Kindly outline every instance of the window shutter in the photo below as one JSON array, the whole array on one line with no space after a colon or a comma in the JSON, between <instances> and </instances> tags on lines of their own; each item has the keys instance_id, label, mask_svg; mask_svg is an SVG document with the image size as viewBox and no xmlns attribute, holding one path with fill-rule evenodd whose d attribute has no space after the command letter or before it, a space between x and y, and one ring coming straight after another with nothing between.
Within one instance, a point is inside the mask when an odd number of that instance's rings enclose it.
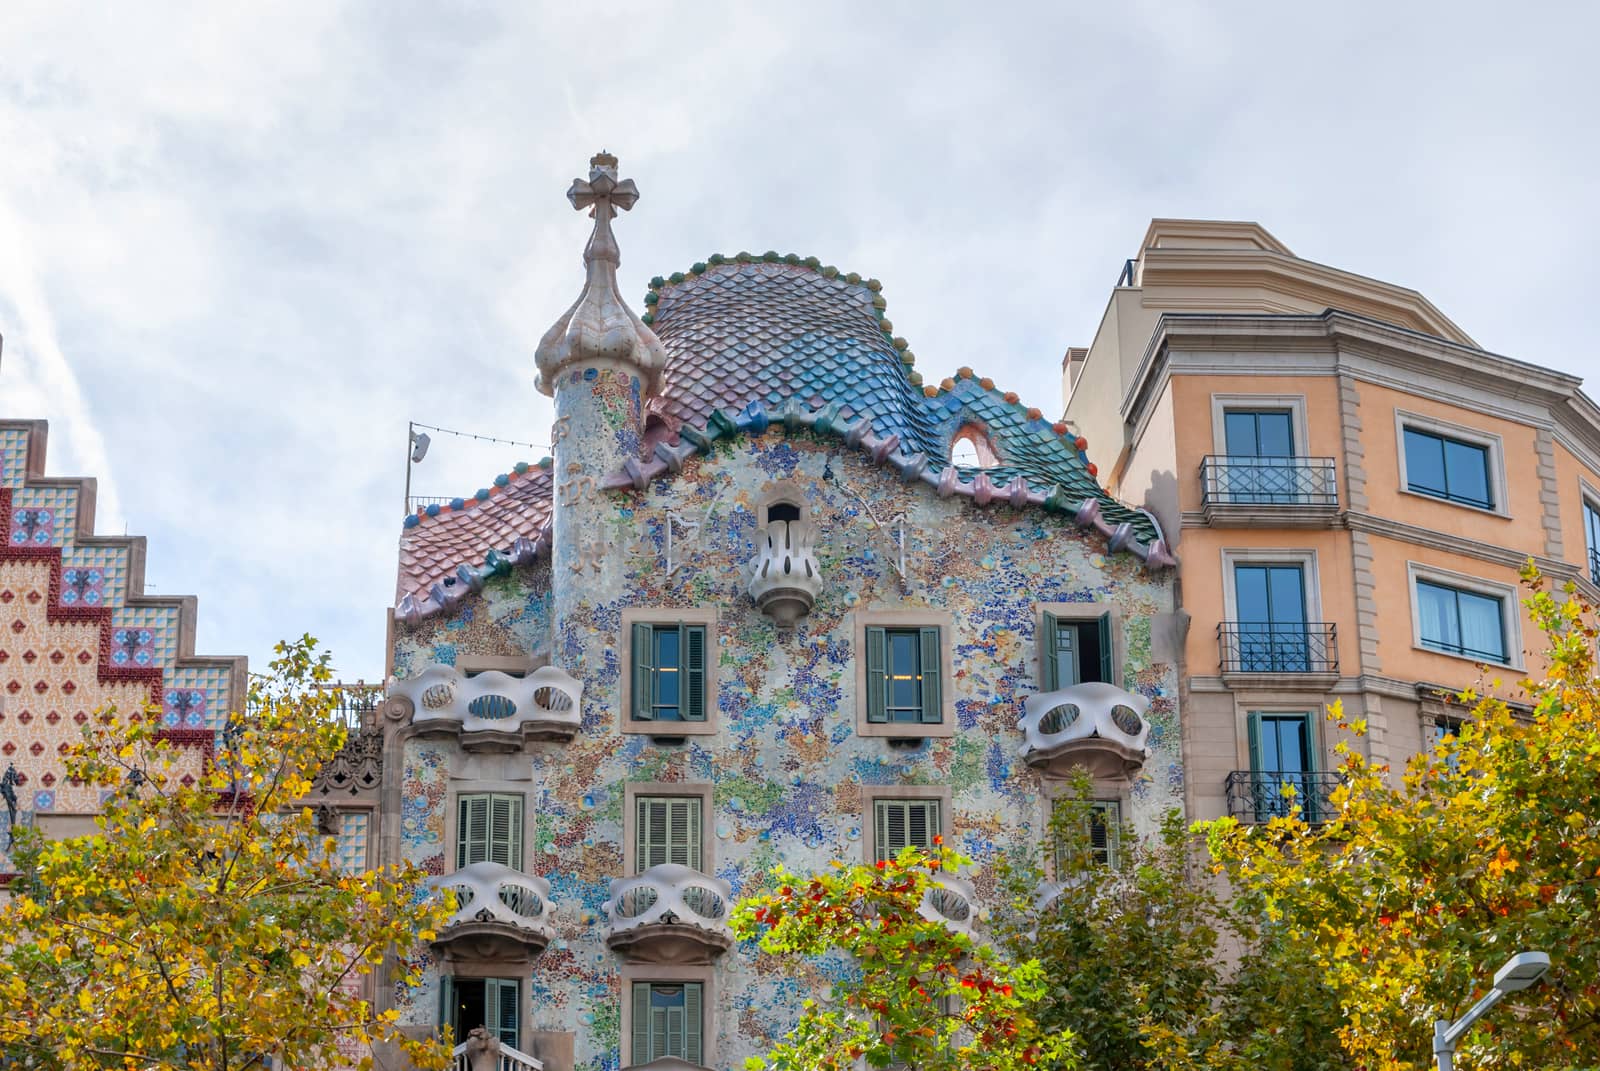
<instances>
[{"instance_id":1,"label":"window shutter","mask_svg":"<svg viewBox=\"0 0 1600 1071\"><path fill-rule=\"evenodd\" d=\"M1060 623L1054 615L1046 613L1043 617L1043 626L1039 643L1039 655L1041 663L1041 681L1043 690L1047 692L1060 689L1058 660Z\"/></svg>"},{"instance_id":2,"label":"window shutter","mask_svg":"<svg viewBox=\"0 0 1600 1071\"><path fill-rule=\"evenodd\" d=\"M706 717L706 676L705 661L706 631L704 626L694 625L680 626L680 649L684 663L682 690L683 716L686 720L704 721Z\"/></svg>"},{"instance_id":3,"label":"window shutter","mask_svg":"<svg viewBox=\"0 0 1600 1071\"><path fill-rule=\"evenodd\" d=\"M883 627L870 626L865 629L866 663L867 721L880 724L887 721L886 704L886 631Z\"/></svg>"},{"instance_id":4,"label":"window shutter","mask_svg":"<svg viewBox=\"0 0 1600 1071\"><path fill-rule=\"evenodd\" d=\"M486 983L486 1016L500 1042L513 1048L519 1048L519 1020L518 981L509 979L488 979Z\"/></svg>"},{"instance_id":5,"label":"window shutter","mask_svg":"<svg viewBox=\"0 0 1600 1071\"><path fill-rule=\"evenodd\" d=\"M636 850L635 873L642 873L651 867L668 861L668 801L660 798L642 797L637 799L636 830Z\"/></svg>"},{"instance_id":6,"label":"window shutter","mask_svg":"<svg viewBox=\"0 0 1600 1071\"><path fill-rule=\"evenodd\" d=\"M460 1042L454 1035L459 1032L456 1020L457 1016L455 1003L454 980L453 976L446 974L441 979L441 1002L439 1019L441 1036L444 1028L449 1027L452 1032L451 1045L456 1044Z\"/></svg>"},{"instance_id":7,"label":"window shutter","mask_svg":"<svg viewBox=\"0 0 1600 1071\"><path fill-rule=\"evenodd\" d=\"M698 1065L702 1064L702 1048L703 1018L701 985L697 983L686 983L684 997L686 1026L684 1059L691 1064Z\"/></svg>"},{"instance_id":8,"label":"window shutter","mask_svg":"<svg viewBox=\"0 0 1600 1071\"><path fill-rule=\"evenodd\" d=\"M907 845L918 843L913 837L913 832L918 829L924 830L924 843L931 839L931 834L926 832L928 828L928 815L922 808L933 807L936 824L937 803L927 803L918 801L880 800L875 802L877 830L876 853L878 860L894 859Z\"/></svg>"},{"instance_id":9,"label":"window shutter","mask_svg":"<svg viewBox=\"0 0 1600 1071\"><path fill-rule=\"evenodd\" d=\"M636 622L632 627L632 677L631 712L633 720L654 720L653 626Z\"/></svg>"},{"instance_id":10,"label":"window shutter","mask_svg":"<svg viewBox=\"0 0 1600 1071\"><path fill-rule=\"evenodd\" d=\"M1248 742L1250 766L1252 774L1259 774L1263 772L1261 767L1260 726L1260 715L1252 712L1248 717Z\"/></svg>"},{"instance_id":11,"label":"window shutter","mask_svg":"<svg viewBox=\"0 0 1600 1071\"><path fill-rule=\"evenodd\" d=\"M667 839L669 844L668 861L684 865L696 870L701 870L700 800L691 798L676 798L665 801L668 817Z\"/></svg>"},{"instance_id":12,"label":"window shutter","mask_svg":"<svg viewBox=\"0 0 1600 1071\"><path fill-rule=\"evenodd\" d=\"M1120 803L1112 801L1101 801L1094 804L1090 813L1090 831L1091 853L1097 861L1115 867L1121 826Z\"/></svg>"},{"instance_id":13,"label":"window shutter","mask_svg":"<svg viewBox=\"0 0 1600 1071\"><path fill-rule=\"evenodd\" d=\"M651 1016L650 985L643 983L635 983L633 987L633 1010L631 1027L632 1041L631 1063L640 1064L648 1062L654 1058L650 1047Z\"/></svg>"},{"instance_id":14,"label":"window shutter","mask_svg":"<svg viewBox=\"0 0 1600 1071\"><path fill-rule=\"evenodd\" d=\"M522 798L510 795L494 795L489 798L489 834L488 859L520 871L522 863Z\"/></svg>"},{"instance_id":15,"label":"window shutter","mask_svg":"<svg viewBox=\"0 0 1600 1071\"><path fill-rule=\"evenodd\" d=\"M489 859L489 796L480 794L459 796L458 805L458 842L457 869Z\"/></svg>"},{"instance_id":16,"label":"window shutter","mask_svg":"<svg viewBox=\"0 0 1600 1071\"><path fill-rule=\"evenodd\" d=\"M919 670L921 678L920 696L922 707L920 720L924 723L942 723L943 710L942 703L941 672L942 660L941 656L940 629L936 626L920 628L920 647Z\"/></svg>"},{"instance_id":17,"label":"window shutter","mask_svg":"<svg viewBox=\"0 0 1600 1071\"><path fill-rule=\"evenodd\" d=\"M1098 619L1100 663L1100 681L1112 684L1116 683L1113 633L1111 615L1108 611Z\"/></svg>"}]
</instances>

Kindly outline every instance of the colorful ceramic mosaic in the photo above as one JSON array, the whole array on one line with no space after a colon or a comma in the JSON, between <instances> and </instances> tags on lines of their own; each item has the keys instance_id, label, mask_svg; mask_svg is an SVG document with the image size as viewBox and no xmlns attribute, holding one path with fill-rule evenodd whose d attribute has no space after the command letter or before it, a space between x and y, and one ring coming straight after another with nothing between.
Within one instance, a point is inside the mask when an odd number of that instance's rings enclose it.
<instances>
[{"instance_id":1,"label":"colorful ceramic mosaic","mask_svg":"<svg viewBox=\"0 0 1600 1071\"><path fill-rule=\"evenodd\" d=\"M615 246L601 189L624 191L610 162L574 187L574 205L597 208L584 294L539 345L540 382L556 397L550 521L537 530L506 529L490 495L462 514L450 538L457 550L467 523L489 536L434 593L398 607L392 664L397 678L487 655L546 661L582 682L581 728L571 741L526 744L514 754L483 754L450 737L417 736L398 709L399 853L435 875L455 869L452 811L458 792L521 792L526 807L525 871L550 881L556 936L522 973L525 1039L546 1031L574 1036L577 1068L616 1071L627 1059L621 1023L623 959L606 942L608 885L624 874L624 803L630 782L709 786L711 810L702 823L707 870L739 896L761 886L777 861L801 871L864 856L873 792L948 794L947 839L978 862L969 875L979 906L995 902L997 859L1041 851L1048 806L1042 774L1021 758L1023 700L1040 690L1038 626L1041 603L1093 604L1117 609L1120 685L1148 700L1149 756L1118 789L1135 827L1148 832L1182 797L1175 665L1155 659L1152 625L1173 611L1172 575L1123 548L1158 537L1145 517L1104 498L1074 442L967 372L939 389L915 390L872 287L801 262L706 265L652 289L659 342L614 295ZM951 732L901 747L858 730L860 614L896 610L943 626ZM708 701L713 731L672 741L622 730L624 613L643 609L671 622L686 611L714 611L707 637L715 684ZM737 1067L794 1023L802 999L851 968L837 957L821 960L804 986L744 946L715 959L714 1005L705 1014L716 1069ZM763 507L781 493L815 530L816 599L791 629L780 629L748 593ZM926 479L897 443L945 462L952 433L982 420L1011 469ZM438 1022L441 961L430 962L424 986L393 994L406 1021L421 1032ZM1034 481L1075 495L1072 509L1044 507ZM425 538L434 517L408 521L403 546ZM1110 514L1114 539L1093 522Z\"/></svg>"},{"instance_id":2,"label":"colorful ceramic mosaic","mask_svg":"<svg viewBox=\"0 0 1600 1071\"><path fill-rule=\"evenodd\" d=\"M76 544L79 523L93 517L93 485L83 480L45 478L31 458L44 455L45 431L42 422L0 422L0 599L0 774L11 768L20 779L18 822L94 813L100 806L99 789L71 782L62 766L64 757L94 713L110 705L126 713L158 705L171 738L192 748L193 766L181 776L197 777L215 739L210 725L243 693L243 659L193 657L179 638L194 631L183 619L192 600L144 597L130 571L136 541L104 535L85 545ZM11 864L0 839L0 876L8 872Z\"/></svg>"}]
</instances>

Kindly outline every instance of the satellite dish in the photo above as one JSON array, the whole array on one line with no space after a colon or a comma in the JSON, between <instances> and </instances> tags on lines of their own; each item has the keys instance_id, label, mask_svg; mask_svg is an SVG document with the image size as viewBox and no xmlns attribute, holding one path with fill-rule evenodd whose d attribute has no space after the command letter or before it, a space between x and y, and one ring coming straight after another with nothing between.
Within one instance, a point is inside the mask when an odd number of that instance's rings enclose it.
<instances>
[{"instance_id":1,"label":"satellite dish","mask_svg":"<svg viewBox=\"0 0 1600 1071\"><path fill-rule=\"evenodd\" d=\"M413 448L410 459L414 463L422 461L426 455L431 441L429 435L425 433L413 433L411 437Z\"/></svg>"}]
</instances>

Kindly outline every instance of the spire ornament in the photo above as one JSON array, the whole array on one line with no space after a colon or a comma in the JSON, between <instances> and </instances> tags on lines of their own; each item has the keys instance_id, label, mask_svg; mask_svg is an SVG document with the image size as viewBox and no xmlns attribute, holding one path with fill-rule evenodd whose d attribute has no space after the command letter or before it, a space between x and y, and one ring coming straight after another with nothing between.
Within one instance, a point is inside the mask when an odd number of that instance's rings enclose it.
<instances>
[{"instance_id":1,"label":"spire ornament","mask_svg":"<svg viewBox=\"0 0 1600 1071\"><path fill-rule=\"evenodd\" d=\"M638 371L648 392L657 389L667 353L650 328L636 316L619 294L615 272L620 264L620 250L610 225L619 210L631 210L640 196L633 179L618 180L616 157L604 151L592 157L588 179L575 179L566 196L577 211L587 210L595 225L583 255L587 281L578 299L544 335L536 350L535 359L539 374L539 390L554 395L557 373L568 367L625 367Z\"/></svg>"}]
</instances>

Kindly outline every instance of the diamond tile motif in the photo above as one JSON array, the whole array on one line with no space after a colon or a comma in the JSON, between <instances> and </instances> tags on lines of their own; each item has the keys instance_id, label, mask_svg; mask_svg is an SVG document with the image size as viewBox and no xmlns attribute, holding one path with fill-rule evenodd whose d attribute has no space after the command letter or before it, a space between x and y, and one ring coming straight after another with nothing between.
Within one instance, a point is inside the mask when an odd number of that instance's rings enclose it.
<instances>
[{"instance_id":1,"label":"diamond tile motif","mask_svg":"<svg viewBox=\"0 0 1600 1071\"><path fill-rule=\"evenodd\" d=\"M124 607L113 612L113 652L119 644L115 634L122 632L136 637L148 634L148 645L141 644L148 657L148 661L125 663L165 669L173 666L177 656L178 630L178 610L168 607Z\"/></svg>"},{"instance_id":2,"label":"diamond tile motif","mask_svg":"<svg viewBox=\"0 0 1600 1071\"><path fill-rule=\"evenodd\" d=\"M226 666L192 666L170 670L167 674L167 692L181 692L190 695L182 724L185 728L204 727L220 729L236 700L231 694L231 671ZM163 715L164 721L170 707L163 696ZM200 696L197 707L194 696ZM193 717L198 710L198 721Z\"/></svg>"},{"instance_id":3,"label":"diamond tile motif","mask_svg":"<svg viewBox=\"0 0 1600 1071\"><path fill-rule=\"evenodd\" d=\"M362 810L343 813L340 831L337 837L337 861L341 869L349 873L357 873L367 868L369 815Z\"/></svg>"},{"instance_id":4,"label":"diamond tile motif","mask_svg":"<svg viewBox=\"0 0 1600 1071\"><path fill-rule=\"evenodd\" d=\"M103 605L120 608L126 601L128 552L125 546L97 546L70 546L63 551L63 604L71 606L66 593L76 587L97 590L100 598L96 601L79 596L78 603L82 605ZM80 574L74 578L70 573Z\"/></svg>"},{"instance_id":5,"label":"diamond tile motif","mask_svg":"<svg viewBox=\"0 0 1600 1071\"><path fill-rule=\"evenodd\" d=\"M24 512L37 518L40 514L48 514L50 535L41 543L35 534L33 540L35 545L60 545L70 541L75 532L79 490L75 485L60 486L53 485L21 487L13 493L12 545L24 545L17 541L18 519Z\"/></svg>"},{"instance_id":6,"label":"diamond tile motif","mask_svg":"<svg viewBox=\"0 0 1600 1071\"><path fill-rule=\"evenodd\" d=\"M15 488L21 486L25 477L28 436L24 429L13 427L0 428L0 486Z\"/></svg>"}]
</instances>

